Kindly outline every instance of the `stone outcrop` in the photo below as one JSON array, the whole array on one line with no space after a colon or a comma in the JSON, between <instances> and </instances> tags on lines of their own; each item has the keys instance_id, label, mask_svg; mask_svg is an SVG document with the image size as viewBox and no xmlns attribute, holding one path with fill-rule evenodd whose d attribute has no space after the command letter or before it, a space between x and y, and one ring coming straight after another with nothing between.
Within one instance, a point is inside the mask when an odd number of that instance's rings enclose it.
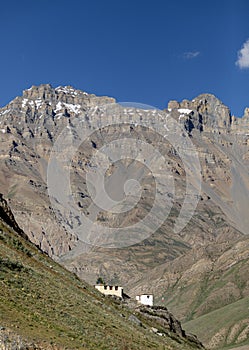
<instances>
[{"instance_id":1,"label":"stone outcrop","mask_svg":"<svg viewBox=\"0 0 249 350\"><path fill-rule=\"evenodd\" d=\"M225 133L229 132L231 125L232 120L229 108L223 104L220 100L213 95L209 94L202 94L197 97L191 101L185 100L181 102L173 101L168 102L168 110L173 111L177 111L181 114L185 115L185 124L187 129L190 134L193 129L198 130L202 132L210 132L217 133L221 132Z\"/></svg>"},{"instance_id":2,"label":"stone outcrop","mask_svg":"<svg viewBox=\"0 0 249 350\"><path fill-rule=\"evenodd\" d=\"M162 306L155 306L151 307L147 306L142 306L137 308L137 312L154 324L153 325L152 331L157 334L162 335L161 331L162 332L168 332L173 333L180 337L188 340L196 345L196 347L202 349L203 346L196 336L192 335L188 335L182 328L181 324L167 308Z\"/></svg>"},{"instance_id":3,"label":"stone outcrop","mask_svg":"<svg viewBox=\"0 0 249 350\"><path fill-rule=\"evenodd\" d=\"M21 236L26 239L28 239L28 237L24 232L19 226L17 223L11 210L7 203L8 202L4 199L2 194L0 192L0 221L2 221L14 230Z\"/></svg>"}]
</instances>

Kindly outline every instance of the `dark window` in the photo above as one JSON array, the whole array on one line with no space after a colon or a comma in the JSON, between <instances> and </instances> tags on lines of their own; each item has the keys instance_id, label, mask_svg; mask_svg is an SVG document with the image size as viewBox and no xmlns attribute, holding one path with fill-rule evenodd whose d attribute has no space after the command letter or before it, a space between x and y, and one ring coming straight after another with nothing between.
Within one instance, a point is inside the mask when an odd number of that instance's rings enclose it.
<instances>
[{"instance_id":1,"label":"dark window","mask_svg":"<svg viewBox=\"0 0 249 350\"><path fill-rule=\"evenodd\" d=\"M96 149L97 148L97 144L93 141L91 139L92 147Z\"/></svg>"},{"instance_id":2,"label":"dark window","mask_svg":"<svg viewBox=\"0 0 249 350\"><path fill-rule=\"evenodd\" d=\"M148 296L147 294L147 298L150 298L149 294Z\"/></svg>"},{"instance_id":3,"label":"dark window","mask_svg":"<svg viewBox=\"0 0 249 350\"><path fill-rule=\"evenodd\" d=\"M109 289L112 290L113 288L113 286L110 286Z\"/></svg>"},{"instance_id":4,"label":"dark window","mask_svg":"<svg viewBox=\"0 0 249 350\"><path fill-rule=\"evenodd\" d=\"M118 290L118 286L115 286L115 290L117 291Z\"/></svg>"},{"instance_id":5,"label":"dark window","mask_svg":"<svg viewBox=\"0 0 249 350\"><path fill-rule=\"evenodd\" d=\"M107 286L104 286L104 289L107 290Z\"/></svg>"}]
</instances>

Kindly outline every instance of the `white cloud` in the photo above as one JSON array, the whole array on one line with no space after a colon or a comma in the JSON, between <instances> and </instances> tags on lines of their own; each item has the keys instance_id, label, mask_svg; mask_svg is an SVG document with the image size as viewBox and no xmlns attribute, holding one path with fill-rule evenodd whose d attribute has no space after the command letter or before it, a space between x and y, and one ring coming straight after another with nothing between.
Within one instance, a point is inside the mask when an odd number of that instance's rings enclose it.
<instances>
[{"instance_id":1,"label":"white cloud","mask_svg":"<svg viewBox=\"0 0 249 350\"><path fill-rule=\"evenodd\" d=\"M191 52L186 52L183 54L184 58L188 59L192 59L200 55L200 52L198 51L193 51Z\"/></svg>"},{"instance_id":2,"label":"white cloud","mask_svg":"<svg viewBox=\"0 0 249 350\"><path fill-rule=\"evenodd\" d=\"M249 68L249 38L243 45L243 46L238 52L238 60L236 61L236 65L239 66L240 69Z\"/></svg>"}]
</instances>

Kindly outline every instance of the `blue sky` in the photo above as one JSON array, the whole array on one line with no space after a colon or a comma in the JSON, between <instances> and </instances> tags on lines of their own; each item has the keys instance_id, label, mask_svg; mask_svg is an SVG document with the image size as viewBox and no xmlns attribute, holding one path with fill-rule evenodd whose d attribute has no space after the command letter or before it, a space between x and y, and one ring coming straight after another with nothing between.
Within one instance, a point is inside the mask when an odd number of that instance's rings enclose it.
<instances>
[{"instance_id":1,"label":"blue sky","mask_svg":"<svg viewBox=\"0 0 249 350\"><path fill-rule=\"evenodd\" d=\"M23 89L43 83L50 83L54 86L63 85L70 85L88 92L115 97L119 101L130 101L148 104L164 109L170 99L191 99L201 93L208 92L214 94L230 107L232 113L239 116L243 114L244 107L249 106L249 41L249 4L249 0L176 0L172 1L162 0L149 1L145 0L69 0L10 0L0 2L0 106L5 105L17 95L21 95ZM238 53L242 48L240 60L238 64Z\"/></svg>"}]
</instances>

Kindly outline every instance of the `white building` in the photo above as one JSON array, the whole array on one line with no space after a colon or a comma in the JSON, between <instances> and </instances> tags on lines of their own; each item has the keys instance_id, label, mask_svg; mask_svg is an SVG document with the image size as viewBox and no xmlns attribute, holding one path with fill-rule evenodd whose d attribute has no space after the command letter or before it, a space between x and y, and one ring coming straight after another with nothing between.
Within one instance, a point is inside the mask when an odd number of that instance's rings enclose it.
<instances>
[{"instance_id":1,"label":"white building","mask_svg":"<svg viewBox=\"0 0 249 350\"><path fill-rule=\"evenodd\" d=\"M151 294L140 294L142 295L137 295L136 298L137 302L140 304L144 305L153 306L153 295Z\"/></svg>"},{"instance_id":2,"label":"white building","mask_svg":"<svg viewBox=\"0 0 249 350\"><path fill-rule=\"evenodd\" d=\"M94 286L97 289L102 293L106 295L113 295L122 298L123 296L123 288L119 286L113 286L98 284Z\"/></svg>"}]
</instances>

